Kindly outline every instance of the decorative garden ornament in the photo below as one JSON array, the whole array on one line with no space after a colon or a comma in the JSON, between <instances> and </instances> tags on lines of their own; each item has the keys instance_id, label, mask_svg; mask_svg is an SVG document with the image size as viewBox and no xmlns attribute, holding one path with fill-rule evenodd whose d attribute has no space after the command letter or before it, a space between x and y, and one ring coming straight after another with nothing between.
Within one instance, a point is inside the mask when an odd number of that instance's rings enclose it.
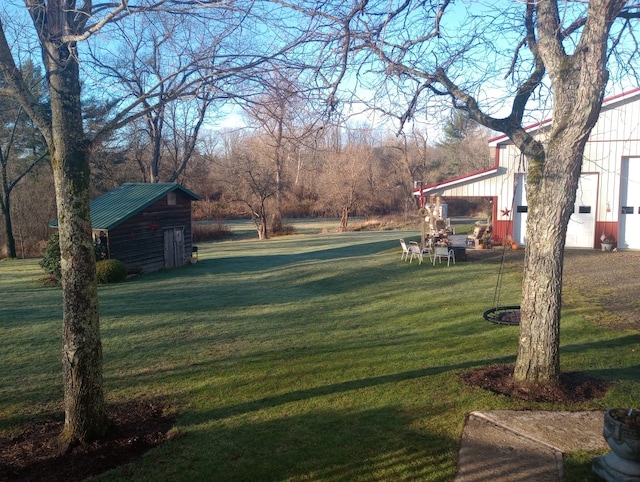
<instances>
[{"instance_id":1,"label":"decorative garden ornament","mask_svg":"<svg viewBox=\"0 0 640 482\"><path fill-rule=\"evenodd\" d=\"M604 456L598 457L594 460L592 468L595 473L608 482L640 482L640 411L632 409L609 409L605 412L604 419L603 435L612 451Z\"/></svg>"}]
</instances>

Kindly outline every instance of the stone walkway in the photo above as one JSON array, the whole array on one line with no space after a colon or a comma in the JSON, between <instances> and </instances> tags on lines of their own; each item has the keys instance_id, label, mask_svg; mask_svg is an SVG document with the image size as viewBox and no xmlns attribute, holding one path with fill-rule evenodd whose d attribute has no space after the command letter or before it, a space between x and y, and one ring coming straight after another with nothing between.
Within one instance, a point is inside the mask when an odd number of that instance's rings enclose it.
<instances>
[{"instance_id":1,"label":"stone walkway","mask_svg":"<svg viewBox=\"0 0 640 482\"><path fill-rule=\"evenodd\" d=\"M590 451L609 448L602 435L603 425L603 411L576 412L559 411L499 411L473 412L468 416L463 433L459 454L456 482L563 482L562 454L582 450Z\"/></svg>"}]
</instances>

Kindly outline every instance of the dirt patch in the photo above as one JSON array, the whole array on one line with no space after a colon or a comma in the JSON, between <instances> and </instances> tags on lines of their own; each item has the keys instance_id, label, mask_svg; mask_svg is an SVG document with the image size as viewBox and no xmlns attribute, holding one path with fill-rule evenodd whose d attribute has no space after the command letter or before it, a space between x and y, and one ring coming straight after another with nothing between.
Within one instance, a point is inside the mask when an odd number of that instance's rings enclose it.
<instances>
[{"instance_id":1,"label":"dirt patch","mask_svg":"<svg viewBox=\"0 0 640 482\"><path fill-rule=\"evenodd\" d=\"M640 251L632 251L628 250L609 252L587 249L567 249L564 256L562 309L583 309L583 316L593 322L617 330L640 330L640 278L637 274L637 268L640 264ZM522 272L525 250L504 250L498 246L490 250L470 250L469 259L473 261L503 263L503 272ZM496 273L500 270L496 266Z\"/></svg>"},{"instance_id":2,"label":"dirt patch","mask_svg":"<svg viewBox=\"0 0 640 482\"><path fill-rule=\"evenodd\" d=\"M590 307L584 316L594 322L615 329L629 329L640 330L640 278L636 273L640 260L640 251L605 252L589 250L568 250L565 255L565 265L563 281L563 307Z\"/></svg>"},{"instance_id":3,"label":"dirt patch","mask_svg":"<svg viewBox=\"0 0 640 482\"><path fill-rule=\"evenodd\" d=\"M58 437L62 430L64 421L62 414L55 415L41 423L26 426L20 435L12 439L0 439L0 481L15 481L68 482L79 481L133 461L152 448L157 446L169 439L175 416L167 413L169 409L164 402L156 400L140 400L107 406L107 414L114 426L109 436L98 442L73 448L63 455L57 454Z\"/></svg>"},{"instance_id":4,"label":"dirt patch","mask_svg":"<svg viewBox=\"0 0 640 482\"><path fill-rule=\"evenodd\" d=\"M521 386L514 383L513 375L514 365L492 365L466 371L461 374L461 379L465 384L478 387L511 397L532 402L547 402L567 405L578 404L603 397L610 386L610 382L594 378L580 372L569 372L560 374L560 384L552 386Z\"/></svg>"}]
</instances>

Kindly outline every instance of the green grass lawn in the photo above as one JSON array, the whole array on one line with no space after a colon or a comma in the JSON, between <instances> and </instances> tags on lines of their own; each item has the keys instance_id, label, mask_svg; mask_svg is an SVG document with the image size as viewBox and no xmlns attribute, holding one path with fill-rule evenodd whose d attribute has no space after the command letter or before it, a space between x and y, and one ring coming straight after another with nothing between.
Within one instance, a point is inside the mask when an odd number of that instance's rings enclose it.
<instances>
[{"instance_id":1,"label":"green grass lawn","mask_svg":"<svg viewBox=\"0 0 640 482\"><path fill-rule=\"evenodd\" d=\"M200 243L198 264L99 288L106 394L109 402L165 396L177 412L177 438L148 453L142 460L104 475L99 480L328 481L453 480L458 447L466 414L472 410L505 409L585 409L637 405L640 394L636 351L640 349L637 333L603 328L585 320L580 310L563 311L562 364L564 370L581 370L616 382L605 399L570 407L522 402L463 385L458 376L464 369L487 364L513 362L517 348L517 327L495 326L483 320L482 313L492 307L500 260L498 256L448 266L401 262L398 238L419 239L418 230L295 235L274 239ZM41 284L38 260L0 261L0 355L4 369L0 371L0 434L14 434L24 423L61 409L61 291ZM519 304L521 273L507 266L501 283L500 304Z\"/></svg>"}]
</instances>

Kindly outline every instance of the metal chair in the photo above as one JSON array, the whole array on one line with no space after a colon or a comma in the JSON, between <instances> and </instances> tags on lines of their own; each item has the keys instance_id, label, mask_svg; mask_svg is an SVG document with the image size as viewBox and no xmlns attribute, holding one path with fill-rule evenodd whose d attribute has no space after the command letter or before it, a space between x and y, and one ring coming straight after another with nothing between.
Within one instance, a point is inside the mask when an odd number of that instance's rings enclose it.
<instances>
[{"instance_id":1,"label":"metal chair","mask_svg":"<svg viewBox=\"0 0 640 482\"><path fill-rule=\"evenodd\" d=\"M420 265L423 261L423 254L421 249L419 245L415 242L411 242L408 248L410 252L410 258L409 262L411 263L414 257L418 258Z\"/></svg>"},{"instance_id":2,"label":"metal chair","mask_svg":"<svg viewBox=\"0 0 640 482\"><path fill-rule=\"evenodd\" d=\"M399 239L402 249L402 253L401 260L406 261L408 260L411 253L404 239Z\"/></svg>"},{"instance_id":3,"label":"metal chair","mask_svg":"<svg viewBox=\"0 0 640 482\"><path fill-rule=\"evenodd\" d=\"M435 265L437 259L441 264L443 258L447 258L447 266L449 266L452 260L455 266L455 254L454 250L446 246L435 246L433 256L433 264Z\"/></svg>"}]
</instances>

